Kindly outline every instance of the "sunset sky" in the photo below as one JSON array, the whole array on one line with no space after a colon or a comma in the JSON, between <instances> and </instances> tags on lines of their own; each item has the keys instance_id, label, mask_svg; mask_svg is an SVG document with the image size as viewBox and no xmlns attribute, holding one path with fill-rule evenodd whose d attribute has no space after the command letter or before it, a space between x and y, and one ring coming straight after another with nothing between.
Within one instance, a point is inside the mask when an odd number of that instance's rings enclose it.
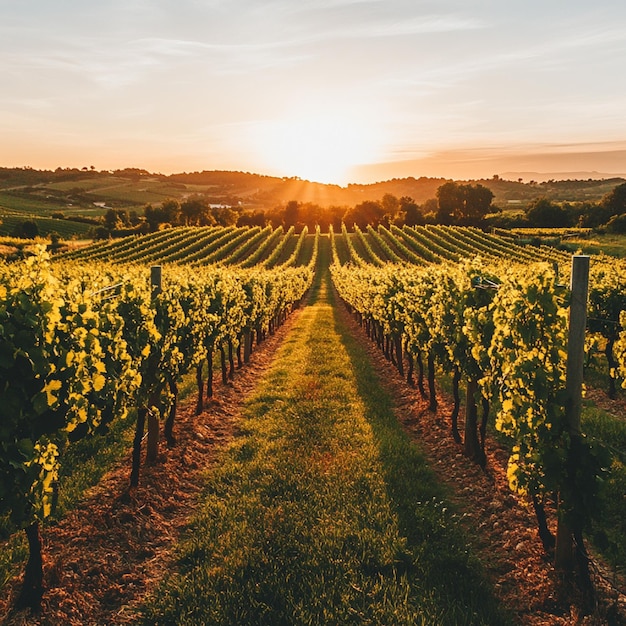
<instances>
[{"instance_id":1,"label":"sunset sky","mask_svg":"<svg viewBox=\"0 0 626 626\"><path fill-rule=\"evenodd\" d=\"M516 0L271 0L265 2L250 0L0 0L0 166L125 168L136 167L164 173L210 169L237 170L345 184L408 176L488 177L509 172L577 172L626 173L626 4L621 0Z\"/></svg>"}]
</instances>

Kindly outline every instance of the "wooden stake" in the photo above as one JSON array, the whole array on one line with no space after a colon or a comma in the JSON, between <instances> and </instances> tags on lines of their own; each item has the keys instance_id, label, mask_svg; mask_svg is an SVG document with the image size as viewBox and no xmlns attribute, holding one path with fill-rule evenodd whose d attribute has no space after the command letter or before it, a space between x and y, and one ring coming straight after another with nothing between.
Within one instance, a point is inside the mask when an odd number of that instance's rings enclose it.
<instances>
[{"instance_id":1,"label":"wooden stake","mask_svg":"<svg viewBox=\"0 0 626 626\"><path fill-rule=\"evenodd\" d=\"M151 266L151 295L152 299L156 298L160 294L162 290L162 266Z\"/></svg>"},{"instance_id":2,"label":"wooden stake","mask_svg":"<svg viewBox=\"0 0 626 626\"><path fill-rule=\"evenodd\" d=\"M147 427L147 438L146 459L149 464L155 463L158 456L159 446L159 422L160 400L160 390L152 392L148 400ZM151 298L154 301L162 291L162 270L161 266L151 266Z\"/></svg>"},{"instance_id":3,"label":"wooden stake","mask_svg":"<svg viewBox=\"0 0 626 626\"><path fill-rule=\"evenodd\" d=\"M572 443L580 438L580 423L581 417L585 335L586 325L590 257L585 255L573 255L572 260L571 281L570 285L571 293L569 316L568 346L566 370L566 396L565 407L567 426L570 437L570 455L572 450L578 448ZM566 571L573 571L575 563L573 545L573 530L560 513L558 522L555 555L555 566L559 569ZM568 464L575 463L577 459L569 459ZM572 503L560 502L559 506L567 505Z\"/></svg>"}]
</instances>

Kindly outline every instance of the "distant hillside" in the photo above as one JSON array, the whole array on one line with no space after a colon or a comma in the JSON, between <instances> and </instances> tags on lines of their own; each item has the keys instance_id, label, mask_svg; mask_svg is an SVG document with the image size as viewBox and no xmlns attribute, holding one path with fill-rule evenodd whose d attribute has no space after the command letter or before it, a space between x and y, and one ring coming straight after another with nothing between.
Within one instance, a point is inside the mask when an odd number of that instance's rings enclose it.
<instances>
[{"instance_id":1,"label":"distant hillside","mask_svg":"<svg viewBox=\"0 0 626 626\"><path fill-rule=\"evenodd\" d=\"M410 178L398 179L372 184L351 184L346 187L312 182L296 178L282 178L239 172L205 171L186 174L175 174L166 178L171 181L205 188L205 192L216 199L237 196L245 203L256 205L262 208L269 208L294 200L301 202L313 202L324 206L335 205L343 205L352 206L365 200L378 200L388 192L398 197L410 196L419 203L434 197L437 189L447 179L439 178Z\"/></svg>"},{"instance_id":2,"label":"distant hillside","mask_svg":"<svg viewBox=\"0 0 626 626\"><path fill-rule=\"evenodd\" d=\"M443 178L401 178L370 184L351 184L345 187L315 183L295 178L281 178L245 172L223 171L208 171L168 175L156 174L137 168L100 172L92 170L64 169L41 171L25 168L0 168L0 214L38 215L48 217L55 212L63 212L66 216L77 215L94 217L102 214L110 207L141 211L147 203L158 204L168 198L184 199L195 194L202 194L210 203L220 203L252 209L269 209L292 200L315 203L325 206L353 206L366 200L378 200L385 194L392 194L398 197L409 196L419 204L435 196L437 188L447 180ZM494 204L503 207L522 207L535 198L544 196L554 201L597 201L623 181L623 177L604 180L550 180L543 182L493 179L466 182L483 184L495 194Z\"/></svg>"},{"instance_id":3,"label":"distant hillside","mask_svg":"<svg viewBox=\"0 0 626 626\"><path fill-rule=\"evenodd\" d=\"M517 180L521 178L526 181L546 182L550 180L557 180L561 181L570 180L595 180L623 178L626 174L622 172L609 173L593 171L546 172L524 171L509 171L501 173L500 177L509 180Z\"/></svg>"},{"instance_id":4,"label":"distant hillside","mask_svg":"<svg viewBox=\"0 0 626 626\"><path fill-rule=\"evenodd\" d=\"M543 182L536 182L532 179L527 182L514 181L503 179L493 179L476 181L490 188L495 196L494 203L504 208L507 203L518 202L525 204L539 197L545 197L556 202L596 202L620 184L626 182L624 178L615 177L610 179L562 180L550 179Z\"/></svg>"}]
</instances>

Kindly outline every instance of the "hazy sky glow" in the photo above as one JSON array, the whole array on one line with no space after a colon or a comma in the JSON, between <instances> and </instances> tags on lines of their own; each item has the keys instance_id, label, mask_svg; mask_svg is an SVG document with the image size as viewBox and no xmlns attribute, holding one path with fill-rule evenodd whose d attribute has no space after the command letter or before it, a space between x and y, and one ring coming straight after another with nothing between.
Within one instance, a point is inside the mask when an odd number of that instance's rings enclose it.
<instances>
[{"instance_id":1,"label":"hazy sky glow","mask_svg":"<svg viewBox=\"0 0 626 626\"><path fill-rule=\"evenodd\" d=\"M0 166L123 168L139 167L164 173L208 169L231 169L333 182L369 182L397 176L437 175L465 178L522 171L626 173L626 4L621 0L527 0L521 3L490 0L270 0L102 0L96 3L73 0L0 0Z\"/></svg>"}]
</instances>

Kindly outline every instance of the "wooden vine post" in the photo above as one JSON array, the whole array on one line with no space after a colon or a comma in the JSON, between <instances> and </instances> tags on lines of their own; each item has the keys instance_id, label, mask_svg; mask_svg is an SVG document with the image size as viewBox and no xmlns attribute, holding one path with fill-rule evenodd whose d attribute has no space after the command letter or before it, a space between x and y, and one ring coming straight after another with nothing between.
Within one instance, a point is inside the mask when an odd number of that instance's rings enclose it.
<instances>
[{"instance_id":1,"label":"wooden vine post","mask_svg":"<svg viewBox=\"0 0 626 626\"><path fill-rule=\"evenodd\" d=\"M159 392L154 392L149 395L148 404L148 414L147 418L148 426L147 438L146 459L148 463L154 463L158 455L159 433L159 416L154 407L158 406L159 402ZM162 291L162 266L151 266L151 297L153 302Z\"/></svg>"},{"instance_id":2,"label":"wooden vine post","mask_svg":"<svg viewBox=\"0 0 626 626\"><path fill-rule=\"evenodd\" d=\"M572 259L571 282L570 281L571 296L569 316L568 344L566 370L566 392L565 409L566 425L570 439L567 464L568 468L575 469L577 462L576 451L580 449L581 435L580 429L581 417L585 335L586 325L590 257L585 255L574 255ZM576 512L569 521L565 519L561 509L558 521L555 556L555 565L558 569L572 572L575 566L575 557L574 542L576 539L576 551L584 550L582 544L582 531L576 519ZM575 503L560 501L559 507L565 506L571 511ZM568 493L575 492L575 489L568 488ZM573 480L570 471L567 480Z\"/></svg>"}]
</instances>

